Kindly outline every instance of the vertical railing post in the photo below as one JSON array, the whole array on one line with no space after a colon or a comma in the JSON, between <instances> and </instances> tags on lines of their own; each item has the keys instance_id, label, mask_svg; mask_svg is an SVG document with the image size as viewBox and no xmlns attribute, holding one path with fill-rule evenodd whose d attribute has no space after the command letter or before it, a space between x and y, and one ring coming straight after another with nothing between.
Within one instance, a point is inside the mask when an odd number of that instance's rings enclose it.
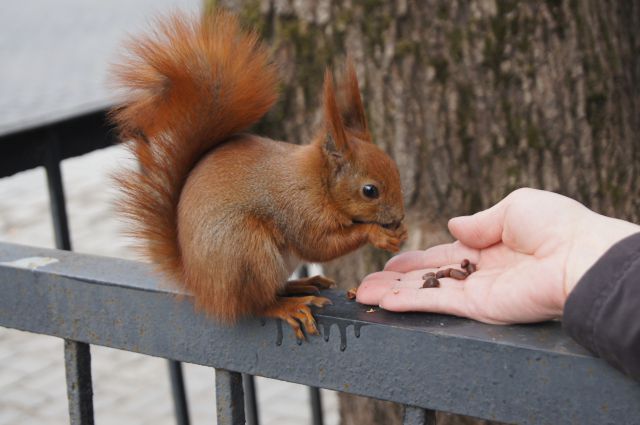
<instances>
[{"instance_id":1,"label":"vertical railing post","mask_svg":"<svg viewBox=\"0 0 640 425\"><path fill-rule=\"evenodd\" d=\"M67 394L68 400L70 421L71 425L94 425L93 396L91 381L91 362L90 347L88 344L65 340L64 347L65 366L67 386Z\"/></svg>"},{"instance_id":2,"label":"vertical railing post","mask_svg":"<svg viewBox=\"0 0 640 425\"><path fill-rule=\"evenodd\" d=\"M320 390L318 387L309 386L309 391L310 401L312 420L312 425L323 425L324 423L323 419L322 402ZM299 270L298 274L298 278L304 278L309 276L308 264L304 264Z\"/></svg>"},{"instance_id":3,"label":"vertical railing post","mask_svg":"<svg viewBox=\"0 0 640 425\"><path fill-rule=\"evenodd\" d=\"M221 369L216 369L215 374L216 401L217 415L217 425L245 425L245 413L242 375L239 373Z\"/></svg>"},{"instance_id":4,"label":"vertical railing post","mask_svg":"<svg viewBox=\"0 0 640 425\"><path fill-rule=\"evenodd\" d=\"M309 391L311 407L312 415L312 425L323 425L323 417L321 396L320 389L316 387L309 387Z\"/></svg>"},{"instance_id":5,"label":"vertical railing post","mask_svg":"<svg viewBox=\"0 0 640 425\"><path fill-rule=\"evenodd\" d=\"M178 425L189 425L190 423L187 400L182 368L182 363L174 360L167 360L170 376L176 421L177 421Z\"/></svg>"},{"instance_id":6,"label":"vertical railing post","mask_svg":"<svg viewBox=\"0 0 640 425\"><path fill-rule=\"evenodd\" d=\"M67 250L71 250L71 244L66 209L65 199L62 179L60 167L60 159L61 161L59 142L55 134L52 134L46 144L45 149L44 164L46 172L50 202L56 248Z\"/></svg>"},{"instance_id":7,"label":"vertical railing post","mask_svg":"<svg viewBox=\"0 0 640 425\"><path fill-rule=\"evenodd\" d=\"M70 423L74 425L93 425L94 421L90 348L88 344L65 339L64 351ZM50 139L46 142L44 164L46 171L56 246L58 249L71 250L71 243L68 224L62 178L60 168L61 159L59 141L55 134L51 134Z\"/></svg>"},{"instance_id":8,"label":"vertical railing post","mask_svg":"<svg viewBox=\"0 0 640 425\"><path fill-rule=\"evenodd\" d=\"M413 406L404 405L403 425L436 425L435 416L435 411L421 408Z\"/></svg>"},{"instance_id":9,"label":"vertical railing post","mask_svg":"<svg viewBox=\"0 0 640 425\"><path fill-rule=\"evenodd\" d=\"M259 425L258 409L257 405L255 383L255 376L247 374L242 374L246 420L246 425Z\"/></svg>"}]
</instances>

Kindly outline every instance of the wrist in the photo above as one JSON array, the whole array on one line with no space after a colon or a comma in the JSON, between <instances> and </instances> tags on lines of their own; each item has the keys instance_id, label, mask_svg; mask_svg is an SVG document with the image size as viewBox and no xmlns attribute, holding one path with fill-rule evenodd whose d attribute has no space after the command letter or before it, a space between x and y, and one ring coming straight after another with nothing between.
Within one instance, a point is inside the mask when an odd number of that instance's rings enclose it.
<instances>
[{"instance_id":1,"label":"wrist","mask_svg":"<svg viewBox=\"0 0 640 425\"><path fill-rule=\"evenodd\" d=\"M640 232L640 226L632 223L590 212L588 216L584 217L578 226L567 258L565 274L563 285L565 301L583 276L611 247L621 240L635 233Z\"/></svg>"}]
</instances>

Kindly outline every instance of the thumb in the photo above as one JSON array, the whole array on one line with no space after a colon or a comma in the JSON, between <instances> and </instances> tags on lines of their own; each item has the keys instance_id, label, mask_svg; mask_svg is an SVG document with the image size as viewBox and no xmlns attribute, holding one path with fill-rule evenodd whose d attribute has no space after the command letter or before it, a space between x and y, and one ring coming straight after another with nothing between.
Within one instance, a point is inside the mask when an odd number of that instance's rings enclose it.
<instances>
[{"instance_id":1,"label":"thumb","mask_svg":"<svg viewBox=\"0 0 640 425\"><path fill-rule=\"evenodd\" d=\"M449 221L448 226L451 233L454 237L464 244L472 248L481 249L488 247L502 240L502 235L508 202L506 198L490 208L469 216L462 216L453 218Z\"/></svg>"}]
</instances>

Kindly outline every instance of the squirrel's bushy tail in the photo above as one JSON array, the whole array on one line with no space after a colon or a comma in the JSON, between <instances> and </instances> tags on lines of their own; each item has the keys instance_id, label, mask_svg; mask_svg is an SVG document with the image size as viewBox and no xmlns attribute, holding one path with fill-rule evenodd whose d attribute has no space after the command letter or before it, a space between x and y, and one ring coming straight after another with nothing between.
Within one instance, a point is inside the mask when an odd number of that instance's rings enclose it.
<instances>
[{"instance_id":1,"label":"squirrel's bushy tail","mask_svg":"<svg viewBox=\"0 0 640 425\"><path fill-rule=\"evenodd\" d=\"M277 99L277 76L276 69L255 33L242 31L236 18L227 12L217 11L196 19L177 14L157 21L154 31L150 35L130 40L124 60L114 69L116 84L125 90L124 103L112 112L112 117L139 162L139 169L125 172L115 177L124 195L119 207L133 224L132 235L143 241L143 253L173 279L182 279L182 264L177 232L177 207L181 190L192 167L212 147L253 124L265 114Z\"/></svg>"}]
</instances>

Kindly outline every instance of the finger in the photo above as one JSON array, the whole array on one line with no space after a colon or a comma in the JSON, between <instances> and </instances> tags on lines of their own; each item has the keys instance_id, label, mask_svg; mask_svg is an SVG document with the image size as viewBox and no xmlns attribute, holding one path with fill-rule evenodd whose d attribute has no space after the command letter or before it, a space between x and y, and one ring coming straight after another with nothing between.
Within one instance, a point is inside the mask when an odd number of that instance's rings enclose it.
<instances>
[{"instance_id":1,"label":"finger","mask_svg":"<svg viewBox=\"0 0 640 425\"><path fill-rule=\"evenodd\" d=\"M472 263L477 264L481 258L478 250L471 248L459 242L439 245L430 248L424 251L411 251L403 253L390 259L385 266L384 272L400 272L405 273L428 268L438 268L448 264L459 265L463 259L469 259Z\"/></svg>"},{"instance_id":2,"label":"finger","mask_svg":"<svg viewBox=\"0 0 640 425\"><path fill-rule=\"evenodd\" d=\"M422 263L422 258L424 251L409 251L400 254L391 258L386 264L383 271L391 271L404 273L413 270L428 267Z\"/></svg>"},{"instance_id":3,"label":"finger","mask_svg":"<svg viewBox=\"0 0 640 425\"><path fill-rule=\"evenodd\" d=\"M378 305L380 299L384 293L388 290L404 276L402 273L389 271L379 271L368 275L364 278L357 290L356 295L356 301L363 304L370 305Z\"/></svg>"},{"instance_id":4,"label":"finger","mask_svg":"<svg viewBox=\"0 0 640 425\"><path fill-rule=\"evenodd\" d=\"M467 246L458 241L452 243L434 246L424 251L422 257L422 261L426 267L442 268L448 265L459 268L462 260L467 259L473 264L477 264L480 260L480 252L477 250Z\"/></svg>"},{"instance_id":5,"label":"finger","mask_svg":"<svg viewBox=\"0 0 640 425\"><path fill-rule=\"evenodd\" d=\"M509 202L507 197L490 208L469 216L462 216L453 218L449 221L448 226L451 233L454 237L464 244L470 247L479 249L488 247L502 240L502 235L504 224L505 215Z\"/></svg>"},{"instance_id":6,"label":"finger","mask_svg":"<svg viewBox=\"0 0 640 425\"><path fill-rule=\"evenodd\" d=\"M358 288L356 294L356 301L361 304L377 306L385 293L391 290L394 284L398 283L398 281L394 279L368 279L370 280L363 281Z\"/></svg>"},{"instance_id":7,"label":"finger","mask_svg":"<svg viewBox=\"0 0 640 425\"><path fill-rule=\"evenodd\" d=\"M428 273L436 273L438 269L436 268L419 268L421 269L416 269L402 274L400 278L401 281L408 280L415 280L422 279L423 276Z\"/></svg>"},{"instance_id":8,"label":"finger","mask_svg":"<svg viewBox=\"0 0 640 425\"><path fill-rule=\"evenodd\" d=\"M398 279L401 281L415 280L419 280L424 281L426 273L436 273L440 270L444 270L450 268L462 270L459 263L457 264L449 264L443 265L439 268L430 268L415 270L404 274Z\"/></svg>"},{"instance_id":9,"label":"finger","mask_svg":"<svg viewBox=\"0 0 640 425\"><path fill-rule=\"evenodd\" d=\"M394 282L393 282L391 286L391 290L404 289L421 289L424 283L424 279L410 279ZM441 288L461 288L465 282L449 278L442 278L438 280Z\"/></svg>"},{"instance_id":10,"label":"finger","mask_svg":"<svg viewBox=\"0 0 640 425\"><path fill-rule=\"evenodd\" d=\"M387 280L400 279L405 275L403 273L392 271L379 271L370 274L366 276L363 280L363 282L370 280Z\"/></svg>"},{"instance_id":11,"label":"finger","mask_svg":"<svg viewBox=\"0 0 640 425\"><path fill-rule=\"evenodd\" d=\"M394 291L400 289L421 289L424 283L424 279L415 277L409 278L405 278L399 280L395 278L391 279L370 279L362 282L356 293L356 301L362 304L379 306L381 300L386 293L390 291ZM441 288L462 288L465 282L447 278L443 278L438 280Z\"/></svg>"},{"instance_id":12,"label":"finger","mask_svg":"<svg viewBox=\"0 0 640 425\"><path fill-rule=\"evenodd\" d=\"M389 291L381 298L379 306L386 310L398 312L427 312L456 315L462 317L467 317L467 309L464 289L452 287L450 288L416 289L407 288L396 291Z\"/></svg>"}]
</instances>

